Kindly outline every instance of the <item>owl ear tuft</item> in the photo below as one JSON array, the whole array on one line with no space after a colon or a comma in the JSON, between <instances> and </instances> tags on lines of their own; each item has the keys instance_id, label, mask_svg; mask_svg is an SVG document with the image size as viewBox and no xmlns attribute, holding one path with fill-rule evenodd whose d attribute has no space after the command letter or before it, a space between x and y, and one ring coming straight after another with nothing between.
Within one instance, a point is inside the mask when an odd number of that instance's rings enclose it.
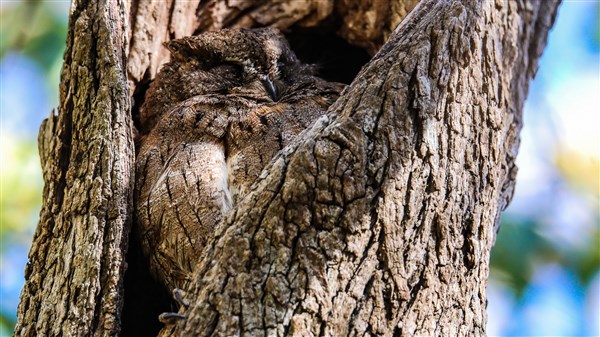
<instances>
[{"instance_id":1,"label":"owl ear tuft","mask_svg":"<svg viewBox=\"0 0 600 337\"><path fill-rule=\"evenodd\" d=\"M216 52L217 48L212 44L215 44L204 36L190 36L173 40L163 45L170 51L172 58L180 62L191 62L203 65L209 65L215 62L215 60L219 60L224 57L220 53Z\"/></svg>"},{"instance_id":2,"label":"owl ear tuft","mask_svg":"<svg viewBox=\"0 0 600 337\"><path fill-rule=\"evenodd\" d=\"M169 42L165 42L164 45L170 52L173 59L180 61L185 61L191 58L196 57L196 51L194 47L195 44L191 41L190 37L185 37L180 39L176 39Z\"/></svg>"}]
</instances>

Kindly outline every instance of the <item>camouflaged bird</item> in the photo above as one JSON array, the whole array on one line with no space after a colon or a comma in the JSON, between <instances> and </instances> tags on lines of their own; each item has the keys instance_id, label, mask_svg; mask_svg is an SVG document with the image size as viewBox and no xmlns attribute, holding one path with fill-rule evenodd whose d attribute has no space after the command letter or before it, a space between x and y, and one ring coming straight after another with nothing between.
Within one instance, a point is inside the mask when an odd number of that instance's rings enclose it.
<instances>
[{"instance_id":1,"label":"camouflaged bird","mask_svg":"<svg viewBox=\"0 0 600 337\"><path fill-rule=\"evenodd\" d=\"M337 98L343 86L337 83L328 82L316 76L314 67L302 64L291 50L283 35L273 28L251 29L232 29L206 33L172 41L167 46L171 53L171 61L165 64L149 88L140 111L141 135L138 140L135 203L137 222L135 232L139 237L152 274L170 290L185 287L206 243L225 214L249 193L253 183L273 157L302 131L311 125Z\"/></svg>"}]
</instances>

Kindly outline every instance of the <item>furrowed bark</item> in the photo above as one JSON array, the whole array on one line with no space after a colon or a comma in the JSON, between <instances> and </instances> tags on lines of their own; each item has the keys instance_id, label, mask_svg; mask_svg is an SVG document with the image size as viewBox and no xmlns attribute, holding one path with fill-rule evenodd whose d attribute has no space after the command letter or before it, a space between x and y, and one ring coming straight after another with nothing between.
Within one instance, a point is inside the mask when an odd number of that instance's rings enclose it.
<instances>
[{"instance_id":1,"label":"furrowed bark","mask_svg":"<svg viewBox=\"0 0 600 337\"><path fill-rule=\"evenodd\" d=\"M198 335L327 335L331 336L398 335L484 335L489 254L495 238L494 223L512 195L523 103L557 9L558 2L483 2L466 1L424 1L412 12L331 109L330 117L320 119L295 145L277 158L251 193L219 228L196 271L194 289L188 294L193 303L189 310L180 310L189 318L164 330L161 336Z\"/></svg>"},{"instance_id":2,"label":"furrowed bark","mask_svg":"<svg viewBox=\"0 0 600 337\"><path fill-rule=\"evenodd\" d=\"M25 272L26 283L21 294L15 336L114 336L119 334L123 291L122 285L125 266L125 254L131 218L134 151L132 137L129 94L125 72L127 49L125 3L120 1L73 1L65 60L61 75L60 104L57 115L52 114L40 127L39 146L45 183L42 208Z\"/></svg>"}]
</instances>

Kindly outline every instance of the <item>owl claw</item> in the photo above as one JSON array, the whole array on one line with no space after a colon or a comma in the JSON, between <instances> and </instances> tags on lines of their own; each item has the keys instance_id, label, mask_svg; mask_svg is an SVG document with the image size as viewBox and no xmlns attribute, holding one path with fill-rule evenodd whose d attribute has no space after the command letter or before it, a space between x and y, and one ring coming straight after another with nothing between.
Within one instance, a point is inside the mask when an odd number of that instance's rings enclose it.
<instances>
[{"instance_id":1,"label":"owl claw","mask_svg":"<svg viewBox=\"0 0 600 337\"><path fill-rule=\"evenodd\" d=\"M189 308L189 301L184 298L186 294L183 290L178 288L174 288L172 292L172 295L175 300L180 306L180 307L184 307L185 309Z\"/></svg>"},{"instance_id":2,"label":"owl claw","mask_svg":"<svg viewBox=\"0 0 600 337\"><path fill-rule=\"evenodd\" d=\"M167 325L171 325L176 323L178 321L182 320L187 319L187 316L185 315L173 312L165 312L161 314L160 314L158 318L160 322Z\"/></svg>"},{"instance_id":3,"label":"owl claw","mask_svg":"<svg viewBox=\"0 0 600 337\"><path fill-rule=\"evenodd\" d=\"M169 325L174 324L180 320L188 319L186 315L174 312L165 312L160 314L158 318L161 323ZM186 293L182 289L174 288L172 292L173 299L179 304L180 308L189 309L189 301L184 298Z\"/></svg>"}]
</instances>

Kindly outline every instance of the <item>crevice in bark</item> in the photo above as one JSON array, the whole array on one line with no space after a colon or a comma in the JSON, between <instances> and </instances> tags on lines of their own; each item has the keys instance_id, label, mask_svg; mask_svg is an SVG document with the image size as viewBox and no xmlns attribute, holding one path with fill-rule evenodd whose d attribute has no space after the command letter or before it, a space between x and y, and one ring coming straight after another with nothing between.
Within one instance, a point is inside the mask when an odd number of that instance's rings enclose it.
<instances>
[{"instance_id":1,"label":"crevice in bark","mask_svg":"<svg viewBox=\"0 0 600 337\"><path fill-rule=\"evenodd\" d=\"M139 133L142 128L140 118L140 109L144 100L146 92L151 83L149 71L146 71L141 81L136 84L134 92L132 96L133 102L132 109L131 113L134 126Z\"/></svg>"},{"instance_id":2,"label":"crevice in bark","mask_svg":"<svg viewBox=\"0 0 600 337\"><path fill-rule=\"evenodd\" d=\"M305 63L314 64L318 67L319 75L329 81L333 81L348 84L352 81L360 70L371 58L367 52L362 48L351 45L342 38L338 36L333 28L320 27L316 28L301 28L293 30L285 35L296 55Z\"/></svg>"},{"instance_id":3,"label":"crevice in bark","mask_svg":"<svg viewBox=\"0 0 600 337\"><path fill-rule=\"evenodd\" d=\"M156 336L163 327L163 324L158 321L158 317L161 313L175 311L178 309L170 294L165 289L163 286L156 282L149 272L147 263L141 252L141 248L139 240L135 235L130 235L130 244L126 259L128 268L125 273L124 291L124 306L122 316L122 336Z\"/></svg>"}]
</instances>

